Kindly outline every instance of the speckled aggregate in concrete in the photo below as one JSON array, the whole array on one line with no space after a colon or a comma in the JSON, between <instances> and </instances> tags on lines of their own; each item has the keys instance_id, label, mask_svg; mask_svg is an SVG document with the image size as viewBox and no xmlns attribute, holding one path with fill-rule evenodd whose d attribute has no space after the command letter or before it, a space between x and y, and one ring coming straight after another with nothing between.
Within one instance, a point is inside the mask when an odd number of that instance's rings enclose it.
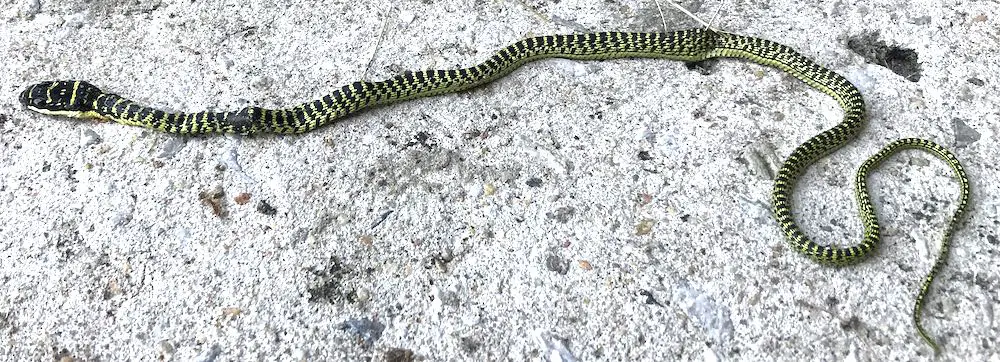
<instances>
[{"instance_id":1,"label":"speckled aggregate in concrete","mask_svg":"<svg viewBox=\"0 0 1000 362\"><path fill-rule=\"evenodd\" d=\"M385 360L744 360L929 360L931 351L916 335L909 314L918 282L931 265L957 192L947 167L924 153L908 152L893 158L871 181L886 240L874 259L842 269L818 266L788 248L768 210L773 170L794 147L842 117L833 100L778 71L740 61L715 62L704 74L672 61L540 61L481 89L370 110L304 136L182 137L131 127L41 116L22 109L15 95L30 83L50 79L82 79L152 106L172 110L235 109L252 104L274 108L314 99L351 81L383 79L406 70L471 66L506 44L531 35L609 30L656 31L699 26L662 3L664 19L653 1L226 1L77 1L16 0L0 6L0 222L0 359L156 360ZM864 158L894 138L932 138L956 151L974 184L971 210L953 242L951 259L926 303L925 325L944 347L943 360L997 360L998 247L998 166L1000 7L996 1L863 1L858 4L785 0L765 2L682 2L721 29L783 42L854 81L869 101L870 124L858 140L812 168L797 191L799 223L820 242L849 244L861 235L852 194L853 171ZM881 42L891 50L912 49L920 77L895 72L865 52Z\"/></svg>"}]
</instances>

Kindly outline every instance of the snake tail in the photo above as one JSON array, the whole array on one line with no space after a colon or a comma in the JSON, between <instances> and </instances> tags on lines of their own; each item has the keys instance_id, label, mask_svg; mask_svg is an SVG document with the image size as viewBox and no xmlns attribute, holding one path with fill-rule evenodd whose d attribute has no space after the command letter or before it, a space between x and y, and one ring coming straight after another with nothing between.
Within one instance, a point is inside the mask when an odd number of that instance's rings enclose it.
<instances>
[{"instance_id":1,"label":"snake tail","mask_svg":"<svg viewBox=\"0 0 1000 362\"><path fill-rule=\"evenodd\" d=\"M874 214L872 203L867 190L867 178L870 170L878 166L888 157L900 151L908 149L915 149L924 151L937 157L949 166L960 186L956 209L946 226L942 237L939 251L935 261L921 284L915 300L912 315L913 322L920 336L927 344L931 346L936 354L940 353L940 347L927 332L920 322L925 299L935 278L947 261L952 234L960 223L969 205L970 183L968 177L963 167L955 155L945 148L931 141L917 138L906 138L893 141L884 147L864 162L858 169L855 185L860 214ZM875 229L877 233L877 223ZM877 234L873 237L878 238Z\"/></svg>"}]
</instances>

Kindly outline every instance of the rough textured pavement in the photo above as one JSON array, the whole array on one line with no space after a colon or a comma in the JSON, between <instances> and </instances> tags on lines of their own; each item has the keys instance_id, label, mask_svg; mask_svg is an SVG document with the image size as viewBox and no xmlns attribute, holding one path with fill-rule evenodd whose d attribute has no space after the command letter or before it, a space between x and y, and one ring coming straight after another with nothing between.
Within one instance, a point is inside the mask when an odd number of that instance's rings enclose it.
<instances>
[{"instance_id":1,"label":"rough textured pavement","mask_svg":"<svg viewBox=\"0 0 1000 362\"><path fill-rule=\"evenodd\" d=\"M694 71L677 62L650 60L591 62L552 60L534 63L493 84L473 91L379 108L302 136L182 137L131 127L42 116L22 109L15 95L34 81L78 78L152 106L171 110L236 109L250 104L277 108L313 99L354 80L379 80L407 70L463 67L477 63L510 42L532 35L610 30L659 31L700 26L663 3L662 14L653 1L327 1L6 0L0 11L0 250L0 360L155 360L625 360L723 359L929 360L933 351L918 338L909 318L915 291L932 262L958 192L947 167L925 153L909 152L896 156L870 178L885 237L877 256L851 268L817 266L788 247L768 210L773 171L794 146L841 119L835 101L778 71L741 61L721 61ZM853 80L867 97L871 123L858 140L812 168L797 191L799 223L820 242L847 245L861 236L852 191L854 169L870 154L896 137L924 137L955 150L974 184L970 213L954 238L951 259L929 297L924 322L943 347L942 360L999 360L998 183L1000 4L996 1L861 1L814 5L814 1L726 2L701 0L681 3L724 30L780 41Z\"/></svg>"}]
</instances>

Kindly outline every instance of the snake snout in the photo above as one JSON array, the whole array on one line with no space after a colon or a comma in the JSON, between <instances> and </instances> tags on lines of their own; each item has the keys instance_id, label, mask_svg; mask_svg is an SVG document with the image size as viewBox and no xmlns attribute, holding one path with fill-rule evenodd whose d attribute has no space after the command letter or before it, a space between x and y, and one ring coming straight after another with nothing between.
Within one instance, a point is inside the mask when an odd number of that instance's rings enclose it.
<instances>
[{"instance_id":1,"label":"snake snout","mask_svg":"<svg viewBox=\"0 0 1000 362\"><path fill-rule=\"evenodd\" d=\"M68 111L73 112L85 111L89 109L92 95L97 88L84 81L47 81L31 85L20 94L19 101L24 106L37 111L60 112Z\"/></svg>"},{"instance_id":2,"label":"snake snout","mask_svg":"<svg viewBox=\"0 0 1000 362\"><path fill-rule=\"evenodd\" d=\"M46 96L45 91L51 86L53 82L43 82L41 83L33 84L20 93L19 100L23 106L35 108L41 108L46 102Z\"/></svg>"}]
</instances>

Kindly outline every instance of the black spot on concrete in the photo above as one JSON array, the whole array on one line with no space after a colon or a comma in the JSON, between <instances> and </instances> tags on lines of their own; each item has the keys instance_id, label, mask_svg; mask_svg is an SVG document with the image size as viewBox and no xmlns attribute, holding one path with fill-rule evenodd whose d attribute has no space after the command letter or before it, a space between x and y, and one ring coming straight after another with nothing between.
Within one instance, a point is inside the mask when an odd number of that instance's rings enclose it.
<instances>
[{"instance_id":1,"label":"black spot on concrete","mask_svg":"<svg viewBox=\"0 0 1000 362\"><path fill-rule=\"evenodd\" d=\"M428 149L431 149L437 145L437 142L433 141L429 133L424 131L418 131L411 141L407 142L404 146L408 148L416 145L420 145Z\"/></svg>"},{"instance_id":2,"label":"black spot on concrete","mask_svg":"<svg viewBox=\"0 0 1000 362\"><path fill-rule=\"evenodd\" d=\"M559 274L564 275L568 273L570 263L569 260L563 258L555 254L549 254L546 258L546 268Z\"/></svg>"},{"instance_id":3,"label":"black spot on concrete","mask_svg":"<svg viewBox=\"0 0 1000 362\"><path fill-rule=\"evenodd\" d=\"M663 304L656 300L652 293L653 292L651 292L647 290L641 290L640 289L639 294L646 297L644 303L648 305L656 305L662 307L663 307Z\"/></svg>"},{"instance_id":4,"label":"black spot on concrete","mask_svg":"<svg viewBox=\"0 0 1000 362\"><path fill-rule=\"evenodd\" d=\"M858 330L862 327L862 323L858 317L853 316L846 320L841 320L840 327L844 330Z\"/></svg>"},{"instance_id":5,"label":"black spot on concrete","mask_svg":"<svg viewBox=\"0 0 1000 362\"><path fill-rule=\"evenodd\" d=\"M309 296L308 302L313 302L326 301L332 303L343 301L354 302L356 299L356 292L354 288L343 285L342 280L349 275L353 274L354 270L342 264L338 258L331 258L326 269L322 270L311 269L310 272L318 277L319 281L313 286L307 289Z\"/></svg>"},{"instance_id":6,"label":"black spot on concrete","mask_svg":"<svg viewBox=\"0 0 1000 362\"><path fill-rule=\"evenodd\" d=\"M415 353L411 350L399 348L393 348L385 352L384 357L385 362L411 362L415 361Z\"/></svg>"},{"instance_id":7,"label":"black spot on concrete","mask_svg":"<svg viewBox=\"0 0 1000 362\"><path fill-rule=\"evenodd\" d=\"M876 31L872 32L866 32L856 36L850 37L847 42L848 48L865 58L866 62L882 66L887 68L899 75L912 82L918 82L922 75L922 70L919 63L918 55L915 50L896 46L890 46L880 39L880 33Z\"/></svg>"},{"instance_id":8,"label":"black spot on concrete","mask_svg":"<svg viewBox=\"0 0 1000 362\"><path fill-rule=\"evenodd\" d=\"M256 208L257 211L263 214L268 216L272 216L276 214L277 210L266 201L265 200L261 200L258 204Z\"/></svg>"},{"instance_id":9,"label":"black spot on concrete","mask_svg":"<svg viewBox=\"0 0 1000 362\"><path fill-rule=\"evenodd\" d=\"M708 75L712 73L712 69L717 62L714 58L713 59L695 62L685 62L685 67L689 70L696 71L703 75Z\"/></svg>"},{"instance_id":10,"label":"black spot on concrete","mask_svg":"<svg viewBox=\"0 0 1000 362\"><path fill-rule=\"evenodd\" d=\"M482 343L477 340L470 337L461 337L460 340L460 347L464 352L469 353L473 353L477 351L482 347Z\"/></svg>"},{"instance_id":11,"label":"black spot on concrete","mask_svg":"<svg viewBox=\"0 0 1000 362\"><path fill-rule=\"evenodd\" d=\"M526 181L526 185L530 187L538 187L542 184L542 180L540 178L534 177L532 178L531 178Z\"/></svg>"},{"instance_id":12,"label":"black spot on concrete","mask_svg":"<svg viewBox=\"0 0 1000 362\"><path fill-rule=\"evenodd\" d=\"M916 25L925 25L930 24L932 20L932 16L922 16L920 17L913 18L912 17L911 22Z\"/></svg>"}]
</instances>

